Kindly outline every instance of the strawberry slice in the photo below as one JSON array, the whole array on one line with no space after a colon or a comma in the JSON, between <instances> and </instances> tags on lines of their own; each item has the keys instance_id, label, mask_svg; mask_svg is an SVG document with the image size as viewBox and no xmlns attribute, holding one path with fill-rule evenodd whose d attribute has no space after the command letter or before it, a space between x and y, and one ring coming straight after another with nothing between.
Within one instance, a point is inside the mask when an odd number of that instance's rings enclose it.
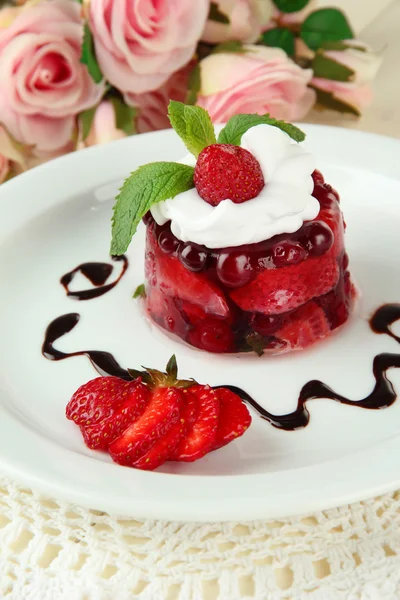
<instances>
[{"instance_id":1,"label":"strawberry slice","mask_svg":"<svg viewBox=\"0 0 400 600\"><path fill-rule=\"evenodd\" d=\"M85 443L89 448L107 450L110 444L125 431L125 429L143 413L146 407L150 397L150 393L147 387L138 380L127 383L125 390L119 393L112 406L112 413L101 421L92 425L81 425L80 427Z\"/></svg>"},{"instance_id":2,"label":"strawberry slice","mask_svg":"<svg viewBox=\"0 0 400 600\"><path fill-rule=\"evenodd\" d=\"M168 295L201 306L207 313L222 317L226 317L229 313L229 307L223 294L219 288L204 275L190 271L181 263L177 257L164 254L157 245L153 231L149 228L147 234L147 245L150 250L150 255L155 257L154 263L155 273L152 277L163 292Z\"/></svg>"},{"instance_id":3,"label":"strawberry slice","mask_svg":"<svg viewBox=\"0 0 400 600\"><path fill-rule=\"evenodd\" d=\"M98 377L79 387L77 391L72 396L66 407L66 415L68 419L73 421L78 425L88 425L98 423L112 415L114 411L113 407L118 399L122 401L122 394L130 390L132 385L135 386L135 382L127 382L117 377L111 376L105 377Z\"/></svg>"},{"instance_id":4,"label":"strawberry slice","mask_svg":"<svg viewBox=\"0 0 400 600\"><path fill-rule=\"evenodd\" d=\"M183 402L183 395L181 390L177 388L156 387L153 392L149 402L143 414L126 429L123 434L110 444L109 449L110 454L113 460L121 465L130 466L134 466L137 460L149 451L162 437L166 435L173 426L179 419L181 414Z\"/></svg>"},{"instance_id":5,"label":"strawberry slice","mask_svg":"<svg viewBox=\"0 0 400 600\"><path fill-rule=\"evenodd\" d=\"M250 425L252 420L249 412L246 406L239 396L235 394L227 388L220 388L215 390L220 402L220 408L219 421L217 431L217 437L213 447L213 451L228 444L233 440L243 435Z\"/></svg>"},{"instance_id":6,"label":"strawberry slice","mask_svg":"<svg viewBox=\"0 0 400 600\"><path fill-rule=\"evenodd\" d=\"M179 421L173 425L166 435L157 441L151 449L146 454L141 457L132 465L136 468L147 470L153 470L161 465L174 454L179 443L193 425L196 419L198 410L197 401L193 394L188 394L186 389L182 391L185 396L185 403Z\"/></svg>"},{"instance_id":7,"label":"strawberry slice","mask_svg":"<svg viewBox=\"0 0 400 600\"><path fill-rule=\"evenodd\" d=\"M231 297L242 310L253 312L258 312L270 314L280 314L294 309L312 299L328 292L336 285L339 277L339 269L335 255L331 251L319 257L312 257L298 264L271 270L264 270L249 284L230 292Z\"/></svg>"},{"instance_id":8,"label":"strawberry slice","mask_svg":"<svg viewBox=\"0 0 400 600\"><path fill-rule=\"evenodd\" d=\"M290 321L279 330L275 335L280 339L285 341L290 345L292 349L299 348L304 348L308 346L319 339L323 338L330 332L330 327L323 309L314 302L310 302L299 308L295 313L291 315Z\"/></svg>"},{"instance_id":9,"label":"strawberry slice","mask_svg":"<svg viewBox=\"0 0 400 600\"><path fill-rule=\"evenodd\" d=\"M217 437L218 420L220 408L220 403L216 393L210 386L196 385L187 389L187 395L193 397L197 403L198 409L197 418L188 432L186 436L179 444L175 452L171 455L170 459L178 461L192 462L202 457L213 448Z\"/></svg>"}]
</instances>

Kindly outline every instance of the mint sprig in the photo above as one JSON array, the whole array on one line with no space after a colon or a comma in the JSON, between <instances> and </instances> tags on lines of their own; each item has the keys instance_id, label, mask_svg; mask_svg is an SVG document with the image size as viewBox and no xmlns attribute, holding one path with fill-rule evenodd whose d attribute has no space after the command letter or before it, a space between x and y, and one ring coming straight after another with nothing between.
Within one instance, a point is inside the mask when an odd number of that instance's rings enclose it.
<instances>
[{"instance_id":1,"label":"mint sprig","mask_svg":"<svg viewBox=\"0 0 400 600\"><path fill-rule=\"evenodd\" d=\"M210 117L207 111L198 106L186 105L183 103L175 101L170 101L168 108L168 115L172 126L176 132L181 138L187 148L196 158L205 147L216 143L216 139L213 125Z\"/></svg>"},{"instance_id":2,"label":"mint sprig","mask_svg":"<svg viewBox=\"0 0 400 600\"><path fill-rule=\"evenodd\" d=\"M154 162L140 167L126 179L116 199L112 221L112 237L110 255L121 255L126 251L141 219L154 204L171 198L193 187L194 168L183 164L171 162Z\"/></svg>"},{"instance_id":3,"label":"mint sprig","mask_svg":"<svg viewBox=\"0 0 400 600\"><path fill-rule=\"evenodd\" d=\"M240 145L242 136L251 128L257 125L265 124L277 127L286 133L297 142L302 142L305 138L305 134L300 129L293 125L284 121L275 119L271 117L267 114L263 115L251 114L240 114L232 117L221 131L218 137L218 143L227 144Z\"/></svg>"}]
</instances>

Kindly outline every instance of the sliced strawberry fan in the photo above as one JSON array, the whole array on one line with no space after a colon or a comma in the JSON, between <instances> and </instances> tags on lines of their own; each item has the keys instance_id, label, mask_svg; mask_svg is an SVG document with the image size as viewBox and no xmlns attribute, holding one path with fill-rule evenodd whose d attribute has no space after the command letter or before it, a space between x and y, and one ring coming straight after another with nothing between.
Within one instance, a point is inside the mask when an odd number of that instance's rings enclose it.
<instances>
[{"instance_id":1,"label":"sliced strawberry fan","mask_svg":"<svg viewBox=\"0 0 400 600\"><path fill-rule=\"evenodd\" d=\"M115 377L99 377L80 387L72 397L66 408L66 417L79 425L86 445L91 449L108 450L113 460L121 465L148 470L152 470L160 466L167 460L192 462L229 443L244 433L251 423L251 417L247 408L239 397L225 388L214 389L207 385L202 385L192 380L178 379L176 359L172 356L164 372L148 368L141 371L128 370L133 380L128 382Z\"/></svg>"}]
</instances>

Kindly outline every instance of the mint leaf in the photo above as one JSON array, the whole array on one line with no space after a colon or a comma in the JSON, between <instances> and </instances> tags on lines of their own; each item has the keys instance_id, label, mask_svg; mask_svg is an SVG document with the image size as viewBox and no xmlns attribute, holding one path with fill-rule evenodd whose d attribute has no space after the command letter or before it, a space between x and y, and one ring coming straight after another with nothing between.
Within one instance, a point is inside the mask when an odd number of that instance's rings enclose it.
<instances>
[{"instance_id":1,"label":"mint leaf","mask_svg":"<svg viewBox=\"0 0 400 600\"><path fill-rule=\"evenodd\" d=\"M200 152L207 146L216 143L216 138L212 122L206 110L197 106L186 105L180 102L174 101L170 101L168 108L168 115L172 126L176 132L181 138L190 152L197 158Z\"/></svg>"},{"instance_id":2,"label":"mint leaf","mask_svg":"<svg viewBox=\"0 0 400 600\"><path fill-rule=\"evenodd\" d=\"M301 10L308 4L309 0L272 0L275 5L281 12L288 13L296 12Z\"/></svg>"},{"instance_id":3,"label":"mint leaf","mask_svg":"<svg viewBox=\"0 0 400 600\"><path fill-rule=\"evenodd\" d=\"M169 199L193 187L193 177L194 171L193 167L173 162L154 162L140 167L126 179L116 199L116 203L113 210L112 229L111 255L121 255L126 251L141 219L153 204Z\"/></svg>"},{"instance_id":4,"label":"mint leaf","mask_svg":"<svg viewBox=\"0 0 400 600\"><path fill-rule=\"evenodd\" d=\"M117 96L112 95L108 98L112 103L114 108L116 119L116 128L124 132L128 135L135 133L135 129L134 120L137 112L135 108L131 107L124 102L121 98Z\"/></svg>"},{"instance_id":5,"label":"mint leaf","mask_svg":"<svg viewBox=\"0 0 400 600\"><path fill-rule=\"evenodd\" d=\"M136 289L132 297L133 297L133 299L141 298L145 298L146 297L145 286L144 284L140 284Z\"/></svg>"},{"instance_id":6,"label":"mint leaf","mask_svg":"<svg viewBox=\"0 0 400 600\"><path fill-rule=\"evenodd\" d=\"M293 139L297 142L301 142L305 140L305 135L300 129L293 125L273 118L268 115L246 114L240 114L232 117L221 131L218 138L218 143L240 145L241 139L244 133L249 129L257 125L264 124L271 125L279 128L288 134Z\"/></svg>"},{"instance_id":7,"label":"mint leaf","mask_svg":"<svg viewBox=\"0 0 400 600\"><path fill-rule=\"evenodd\" d=\"M269 30L263 33L259 43L266 46L277 47L282 48L289 56L293 56L295 52L295 38L293 33L289 29L281 27L277 27Z\"/></svg>"},{"instance_id":8,"label":"mint leaf","mask_svg":"<svg viewBox=\"0 0 400 600\"><path fill-rule=\"evenodd\" d=\"M330 58L319 52L315 56L310 67L313 69L315 77L320 77L337 81L346 82L350 80L354 74L354 71L346 66Z\"/></svg>"},{"instance_id":9,"label":"mint leaf","mask_svg":"<svg viewBox=\"0 0 400 600\"><path fill-rule=\"evenodd\" d=\"M82 45L80 62L86 65L91 76L95 83L99 83L102 81L103 77L95 55L92 33L87 22L85 22L84 27L83 40Z\"/></svg>"},{"instance_id":10,"label":"mint leaf","mask_svg":"<svg viewBox=\"0 0 400 600\"><path fill-rule=\"evenodd\" d=\"M95 114L96 112L97 106L88 109L79 114L79 120L81 125L82 135L82 139L84 142L87 138L90 132Z\"/></svg>"},{"instance_id":11,"label":"mint leaf","mask_svg":"<svg viewBox=\"0 0 400 600\"><path fill-rule=\"evenodd\" d=\"M245 339L247 344L250 348L252 350L260 357L264 354L264 350L267 344L266 338L255 332L254 332L247 335Z\"/></svg>"},{"instance_id":12,"label":"mint leaf","mask_svg":"<svg viewBox=\"0 0 400 600\"><path fill-rule=\"evenodd\" d=\"M317 106L323 107L343 113L352 114L356 116L360 116L360 111L356 107L346 103L339 99L335 97L332 93L321 90L314 86L309 86L316 91L317 99Z\"/></svg>"},{"instance_id":13,"label":"mint leaf","mask_svg":"<svg viewBox=\"0 0 400 600\"><path fill-rule=\"evenodd\" d=\"M218 4L215 2L211 2L208 16L208 20L224 24L228 24L231 22L230 21L227 15L220 11Z\"/></svg>"},{"instance_id":14,"label":"mint leaf","mask_svg":"<svg viewBox=\"0 0 400 600\"><path fill-rule=\"evenodd\" d=\"M300 36L311 50L317 50L324 42L331 41L339 41L353 38L353 32L345 16L340 10L333 8L325 8L314 11L306 18L301 27Z\"/></svg>"}]
</instances>

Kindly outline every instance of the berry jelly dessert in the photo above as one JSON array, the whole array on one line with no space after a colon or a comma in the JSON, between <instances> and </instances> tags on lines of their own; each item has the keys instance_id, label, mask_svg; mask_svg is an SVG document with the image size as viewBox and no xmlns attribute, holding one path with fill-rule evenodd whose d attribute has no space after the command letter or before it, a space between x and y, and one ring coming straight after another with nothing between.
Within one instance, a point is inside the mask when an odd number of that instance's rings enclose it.
<instances>
[{"instance_id":1,"label":"berry jelly dessert","mask_svg":"<svg viewBox=\"0 0 400 600\"><path fill-rule=\"evenodd\" d=\"M290 124L257 115L237 115L231 119L216 139L210 119L204 110L192 107L189 113L181 103L170 103L170 121L194 156L184 158L181 163L154 163L138 169L125 184L116 204L114 216L112 253L124 252L130 240L129 233L125 244L118 243L127 213L126 206L142 206L136 216L136 223L141 216L147 228L145 262L146 309L150 318L161 327L197 348L214 353L250 352L274 354L302 349L327 336L346 322L353 308L356 292L348 269L349 261L344 244L345 225L340 207L339 195L316 169L314 157L298 143L304 139L302 132ZM154 174L150 185L143 189L141 168ZM193 136L192 110L202 125L202 132ZM147 199L147 211L144 216L143 197Z\"/></svg>"}]
</instances>

